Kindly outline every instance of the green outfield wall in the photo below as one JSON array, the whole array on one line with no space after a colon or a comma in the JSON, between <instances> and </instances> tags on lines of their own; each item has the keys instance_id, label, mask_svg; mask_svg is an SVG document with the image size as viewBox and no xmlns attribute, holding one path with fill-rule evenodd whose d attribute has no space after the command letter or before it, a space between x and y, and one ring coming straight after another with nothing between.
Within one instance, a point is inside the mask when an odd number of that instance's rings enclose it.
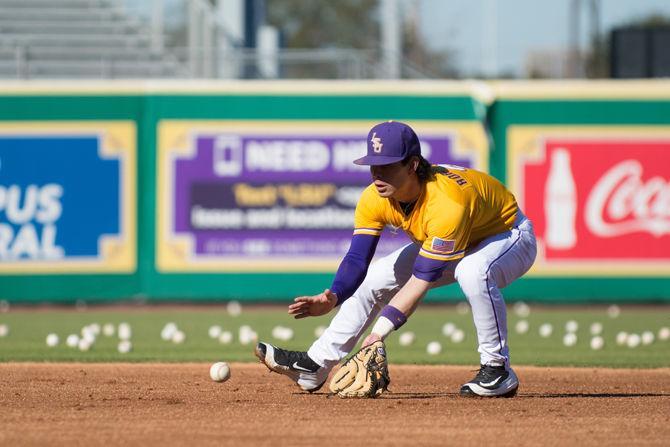
<instances>
[{"instance_id":1,"label":"green outfield wall","mask_svg":"<svg viewBox=\"0 0 670 447\"><path fill-rule=\"evenodd\" d=\"M365 150L366 131L377 122L389 119L406 121L416 129L431 162L465 166L490 172L508 185L535 226L539 244L538 262L526 276L506 289L507 298L546 302L670 302L670 82L546 82L287 82L146 82L0 83L0 298L14 302L110 301L131 299L212 301L217 300L285 301L297 295L315 293L328 286L350 237L356 198L370 176L349 162ZM402 234L386 231L377 254L387 254L407 242ZM432 291L428 300L454 300L463 298L456 285Z\"/></svg>"}]
</instances>

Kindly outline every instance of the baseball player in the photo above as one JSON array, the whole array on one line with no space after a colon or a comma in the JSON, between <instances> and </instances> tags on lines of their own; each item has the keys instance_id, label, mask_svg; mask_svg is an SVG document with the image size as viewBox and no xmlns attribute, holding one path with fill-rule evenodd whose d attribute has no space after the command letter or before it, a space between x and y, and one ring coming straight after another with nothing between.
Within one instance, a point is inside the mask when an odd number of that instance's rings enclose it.
<instances>
[{"instance_id":1,"label":"baseball player","mask_svg":"<svg viewBox=\"0 0 670 447\"><path fill-rule=\"evenodd\" d=\"M500 290L529 270L536 256L536 242L532 225L519 208L513 195L496 178L478 171L455 166L432 166L422 157L418 137L409 126L400 122L391 121L378 124L370 130L367 140L367 155L353 162L360 165L369 165L373 183L364 190L355 210L355 227L349 251L342 260L331 287L320 294L295 298L287 310L296 318L324 315L339 305L339 310L322 336L315 341L307 352L289 351L259 341L255 355L272 370L287 375L305 391L316 392L325 382L329 373L355 346L368 327L372 325L371 333L363 340L363 347L382 340L406 322L429 289L457 282L470 303L478 339L481 366L477 375L459 389L462 396L514 396L518 387L518 379L510 365L505 304ZM386 225L404 230L413 242L370 264L383 229Z\"/></svg>"}]
</instances>

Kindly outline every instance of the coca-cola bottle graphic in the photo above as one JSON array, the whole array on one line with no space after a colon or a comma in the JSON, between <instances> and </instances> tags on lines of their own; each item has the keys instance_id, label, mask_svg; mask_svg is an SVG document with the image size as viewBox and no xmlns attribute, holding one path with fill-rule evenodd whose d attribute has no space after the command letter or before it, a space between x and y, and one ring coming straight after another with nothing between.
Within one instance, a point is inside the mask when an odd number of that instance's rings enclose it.
<instances>
[{"instance_id":1,"label":"coca-cola bottle graphic","mask_svg":"<svg viewBox=\"0 0 670 447\"><path fill-rule=\"evenodd\" d=\"M546 222L545 241L547 247L556 250L567 250L573 248L576 244L577 237L575 228L577 205L576 185L573 177L570 162L570 152L564 148L557 148L551 152L551 163L545 187L545 193L544 197Z\"/></svg>"}]
</instances>

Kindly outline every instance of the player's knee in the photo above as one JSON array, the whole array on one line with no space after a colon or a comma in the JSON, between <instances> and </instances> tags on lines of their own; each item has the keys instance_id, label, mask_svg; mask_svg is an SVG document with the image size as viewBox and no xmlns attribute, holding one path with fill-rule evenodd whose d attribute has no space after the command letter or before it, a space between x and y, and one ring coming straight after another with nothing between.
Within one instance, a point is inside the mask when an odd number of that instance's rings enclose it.
<instances>
[{"instance_id":1,"label":"player's knee","mask_svg":"<svg viewBox=\"0 0 670 447\"><path fill-rule=\"evenodd\" d=\"M482 288L486 288L487 280L487 275L488 265L483 261L474 256L463 259L458 265L455 270L455 277L464 293L468 294L469 291L481 290Z\"/></svg>"}]
</instances>

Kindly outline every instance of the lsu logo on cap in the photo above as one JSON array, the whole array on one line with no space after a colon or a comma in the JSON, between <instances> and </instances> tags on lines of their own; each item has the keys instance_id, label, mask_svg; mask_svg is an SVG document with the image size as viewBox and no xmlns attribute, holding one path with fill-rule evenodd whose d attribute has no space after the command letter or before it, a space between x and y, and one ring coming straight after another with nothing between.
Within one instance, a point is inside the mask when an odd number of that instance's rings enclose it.
<instances>
[{"instance_id":1,"label":"lsu logo on cap","mask_svg":"<svg viewBox=\"0 0 670 447\"><path fill-rule=\"evenodd\" d=\"M432 241L431 248L433 251L441 253L450 253L454 251L455 244L455 240L447 240L441 239L435 236Z\"/></svg>"},{"instance_id":2,"label":"lsu logo on cap","mask_svg":"<svg viewBox=\"0 0 670 447\"><path fill-rule=\"evenodd\" d=\"M376 153L380 153L382 150L383 145L380 137L376 137L376 132L373 132L373 134L370 140L373 146L373 151Z\"/></svg>"}]
</instances>

